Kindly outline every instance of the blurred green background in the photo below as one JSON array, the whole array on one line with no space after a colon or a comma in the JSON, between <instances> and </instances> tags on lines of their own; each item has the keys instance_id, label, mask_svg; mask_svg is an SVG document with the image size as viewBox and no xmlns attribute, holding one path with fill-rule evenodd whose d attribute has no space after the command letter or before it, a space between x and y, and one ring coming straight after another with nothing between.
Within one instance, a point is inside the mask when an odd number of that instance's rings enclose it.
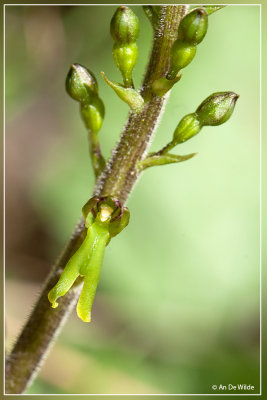
<instances>
[{"instance_id":1,"label":"blurred green background","mask_svg":"<svg viewBox=\"0 0 267 400\"><path fill-rule=\"evenodd\" d=\"M194 62L184 70L183 79L174 87L151 149L159 149L169 140L180 118L194 109L212 92L230 90L240 95L234 114L227 124L203 129L200 135L177 148L177 154L199 153L189 162L150 169L140 178L128 203L131 214L131 224L107 248L99 286L94 304L91 324L82 323L73 312L28 393L164 393L214 393L211 385L250 384L255 386L254 393L259 393L259 283L260 97L260 6L229 6L210 17L208 34L199 47ZM86 133L79 115L78 105L67 96L63 87L70 63L78 62L92 70L98 78L100 94L106 105L106 117L100 136L103 153L108 158L126 120L128 109L101 80L100 71L104 71L110 79L122 81L114 65L111 53L112 41L109 35L109 23L116 6L6 6L6 293L6 342L9 351L31 309L52 264L64 245L80 215L81 208L91 195L94 181L88 154ZM151 46L152 31L140 7L132 7L140 19L139 59L134 76L136 84L140 84Z\"/></svg>"}]
</instances>

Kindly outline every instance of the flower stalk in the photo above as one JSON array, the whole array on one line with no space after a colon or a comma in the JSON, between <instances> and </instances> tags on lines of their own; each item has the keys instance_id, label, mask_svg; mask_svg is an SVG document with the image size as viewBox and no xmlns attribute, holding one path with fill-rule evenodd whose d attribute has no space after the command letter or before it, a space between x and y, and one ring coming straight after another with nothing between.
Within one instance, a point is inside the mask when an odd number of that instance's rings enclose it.
<instances>
[{"instance_id":1,"label":"flower stalk","mask_svg":"<svg viewBox=\"0 0 267 400\"><path fill-rule=\"evenodd\" d=\"M164 6L160 8L159 22L154 36L153 47L147 70L141 90L142 97L148 102L140 114L131 113L115 151L106 168L98 179L94 192L94 196L101 197L108 195L119 200L123 207L139 175L136 166L137 162L145 157L149 145L166 100L166 96L160 97L153 94L152 87L153 81L168 73L168 54L177 34L177 26L189 7L183 5L179 6ZM75 229L66 247L51 272L43 288L40 296L14 347L6 361L6 383L5 390L7 394L17 394L25 392L40 366L67 317L75 305L81 290L81 282L79 278L68 292L63 296L59 305L56 309L52 308L47 299L47 294L56 284L63 269L73 254L78 250L85 238L86 233L83 217Z\"/></svg>"}]
</instances>

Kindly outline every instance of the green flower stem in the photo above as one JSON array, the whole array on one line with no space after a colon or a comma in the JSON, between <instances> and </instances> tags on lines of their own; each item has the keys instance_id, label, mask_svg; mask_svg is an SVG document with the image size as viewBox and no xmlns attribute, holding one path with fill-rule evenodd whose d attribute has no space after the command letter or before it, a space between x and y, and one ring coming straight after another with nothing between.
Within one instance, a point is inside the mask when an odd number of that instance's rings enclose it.
<instances>
[{"instance_id":1,"label":"green flower stem","mask_svg":"<svg viewBox=\"0 0 267 400\"><path fill-rule=\"evenodd\" d=\"M40 366L54 339L78 300L81 289L81 283L77 280L72 289L63 297L59 307L55 310L50 305L47 298L47 294L54 286L57 282L61 274L63 269L71 256L76 252L81 245L85 237L84 226L84 220L80 220L62 253L52 269L45 283L38 300L31 314L6 361L5 374L5 390L6 394L10 394L23 393L34 378L35 372Z\"/></svg>"},{"instance_id":2,"label":"green flower stem","mask_svg":"<svg viewBox=\"0 0 267 400\"><path fill-rule=\"evenodd\" d=\"M165 102L165 98L160 98L152 94L151 86L154 80L166 75L168 68L168 56L172 43L176 39L177 29L181 18L186 13L188 6L182 5L180 6L163 6L159 18L160 22L155 32L152 53L141 91L142 95L149 101L140 114L130 114L129 119L111 159L98 181L94 192L100 196L107 194L113 195L124 205L139 175L136 166L137 162L144 158ZM14 347L6 361L6 384L5 389L7 394L23 393L31 382L64 322L75 305L81 289L79 282L64 296L56 309L52 309L46 295L55 285L58 280L63 268L73 254L77 251L85 237L83 218L74 231L67 245L51 272L43 288L40 296Z\"/></svg>"},{"instance_id":3,"label":"green flower stem","mask_svg":"<svg viewBox=\"0 0 267 400\"><path fill-rule=\"evenodd\" d=\"M98 138L98 132L88 131L88 134L89 150L92 164L96 178L99 176L104 169L106 165L105 159L102 155L100 146Z\"/></svg>"},{"instance_id":4,"label":"green flower stem","mask_svg":"<svg viewBox=\"0 0 267 400\"><path fill-rule=\"evenodd\" d=\"M176 147L176 143L175 143L172 141L170 142L163 147L162 149L157 152L149 154L149 157L154 156L161 156L166 154L175 147Z\"/></svg>"}]
</instances>

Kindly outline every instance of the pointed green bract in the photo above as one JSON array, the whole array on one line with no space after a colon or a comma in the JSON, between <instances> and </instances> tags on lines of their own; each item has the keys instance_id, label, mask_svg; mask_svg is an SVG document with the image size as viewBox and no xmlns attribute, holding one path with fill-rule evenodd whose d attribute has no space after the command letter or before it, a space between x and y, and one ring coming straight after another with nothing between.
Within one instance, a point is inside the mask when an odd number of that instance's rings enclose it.
<instances>
[{"instance_id":1,"label":"pointed green bract","mask_svg":"<svg viewBox=\"0 0 267 400\"><path fill-rule=\"evenodd\" d=\"M101 72L101 74L106 83L111 87L120 98L130 106L131 110L135 113L139 113L142 111L144 104L144 100L142 96L135 90L131 88L126 88L122 85L116 82L112 81L107 78L103 72Z\"/></svg>"},{"instance_id":2,"label":"pointed green bract","mask_svg":"<svg viewBox=\"0 0 267 400\"><path fill-rule=\"evenodd\" d=\"M173 163L178 163L189 160L190 159L196 155L196 153L194 153L186 155L178 155L167 153L168 154L158 155L153 155L149 156L143 160L138 163L137 167L139 171L140 172L150 167L156 166L165 165Z\"/></svg>"}]
</instances>

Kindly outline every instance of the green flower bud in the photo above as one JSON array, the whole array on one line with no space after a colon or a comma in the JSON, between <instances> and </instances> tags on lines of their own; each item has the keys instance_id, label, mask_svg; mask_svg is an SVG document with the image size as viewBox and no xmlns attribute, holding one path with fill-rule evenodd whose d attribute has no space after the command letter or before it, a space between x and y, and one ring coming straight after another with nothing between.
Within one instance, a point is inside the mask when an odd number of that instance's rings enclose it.
<instances>
[{"instance_id":1,"label":"green flower bud","mask_svg":"<svg viewBox=\"0 0 267 400\"><path fill-rule=\"evenodd\" d=\"M94 96L91 101L90 104L81 104L81 115L87 129L92 132L98 132L100 129L102 125L104 117L105 111L104 105L102 101L98 96Z\"/></svg>"},{"instance_id":2,"label":"green flower bud","mask_svg":"<svg viewBox=\"0 0 267 400\"><path fill-rule=\"evenodd\" d=\"M112 18L110 26L110 32L113 39L116 43L124 44L131 43L135 42L138 37L139 33L139 20L135 14L130 8L125 6L120 6L122 7L118 7Z\"/></svg>"},{"instance_id":3,"label":"green flower bud","mask_svg":"<svg viewBox=\"0 0 267 400\"><path fill-rule=\"evenodd\" d=\"M174 43L171 49L170 60L170 67L167 78L169 79L173 79L177 76L178 71L186 67L193 59L196 53L196 47L197 46L188 44L178 39Z\"/></svg>"},{"instance_id":4,"label":"green flower bud","mask_svg":"<svg viewBox=\"0 0 267 400\"><path fill-rule=\"evenodd\" d=\"M138 48L136 42L124 45L115 43L113 47L113 55L114 61L116 65L120 71L123 77L124 83L126 87L132 87L132 72L136 64L138 56Z\"/></svg>"},{"instance_id":5,"label":"green flower bud","mask_svg":"<svg viewBox=\"0 0 267 400\"><path fill-rule=\"evenodd\" d=\"M175 145L182 143L188 140L200 132L202 126L199 121L196 113L192 113L187 115L182 118L174 132L173 137L172 144Z\"/></svg>"},{"instance_id":6,"label":"green flower bud","mask_svg":"<svg viewBox=\"0 0 267 400\"><path fill-rule=\"evenodd\" d=\"M197 8L191 12L186 15L182 20L179 26L178 35L179 39L192 45L196 45L200 43L204 38L206 34L208 26L208 16L205 10L200 8Z\"/></svg>"},{"instance_id":7,"label":"green flower bud","mask_svg":"<svg viewBox=\"0 0 267 400\"><path fill-rule=\"evenodd\" d=\"M86 104L90 102L92 96L97 95L98 91L98 87L96 79L93 74L86 68L79 64L72 64L67 76L66 81L66 90L69 95L75 100L83 104Z\"/></svg>"},{"instance_id":8,"label":"green flower bud","mask_svg":"<svg viewBox=\"0 0 267 400\"><path fill-rule=\"evenodd\" d=\"M239 96L233 92L218 92L211 95L202 102L196 111L197 117L199 121L203 126L208 125L218 125L222 124L228 120L231 116L233 112L236 102Z\"/></svg>"},{"instance_id":9,"label":"green flower bud","mask_svg":"<svg viewBox=\"0 0 267 400\"><path fill-rule=\"evenodd\" d=\"M113 55L114 61L116 65L120 71L123 77L124 84L126 88L133 87L132 78L132 72L135 65L137 61L138 53L138 49L136 44L136 40L139 34L139 22L137 17L134 13L130 8L125 6L120 6L116 11L112 18L110 26L110 31L111 35L115 42L113 49Z\"/></svg>"}]
</instances>

